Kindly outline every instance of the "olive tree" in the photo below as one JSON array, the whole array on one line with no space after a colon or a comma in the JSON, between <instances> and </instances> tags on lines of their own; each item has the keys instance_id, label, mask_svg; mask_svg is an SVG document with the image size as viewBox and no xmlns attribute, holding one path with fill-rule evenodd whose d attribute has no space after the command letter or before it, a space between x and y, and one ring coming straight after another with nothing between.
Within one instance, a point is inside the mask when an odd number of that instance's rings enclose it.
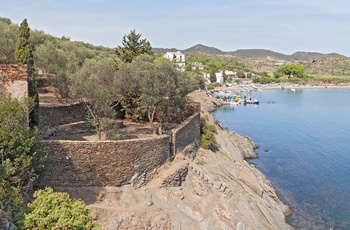
<instances>
[{"instance_id":1,"label":"olive tree","mask_svg":"<svg viewBox=\"0 0 350 230\"><path fill-rule=\"evenodd\" d=\"M113 82L114 77L116 73L114 68L112 59L90 59L84 62L82 67L75 75L73 85L74 94L76 98L80 99L81 102L83 102L89 113L91 122L96 128L97 134L101 140L101 134L107 127L105 127L106 123L108 119L114 119L115 113L112 105L114 101L115 95L112 88Z\"/></svg>"},{"instance_id":2,"label":"olive tree","mask_svg":"<svg viewBox=\"0 0 350 230\"><path fill-rule=\"evenodd\" d=\"M0 64L6 64L15 63L15 56L16 44L17 40L18 26L12 24L10 19L4 18L0 18Z\"/></svg>"},{"instance_id":3,"label":"olive tree","mask_svg":"<svg viewBox=\"0 0 350 230\"><path fill-rule=\"evenodd\" d=\"M187 101L186 98L187 94L203 83L202 77L190 72L181 72L177 70L177 66L173 63L166 59L158 59L154 60L151 56L145 54L137 57L130 63L125 63L121 65L117 75L116 88L120 90L121 100L124 101L123 106L127 113L130 117L142 119L146 116L154 129L153 122L156 116L160 123L161 128L164 122L168 121L172 118L180 116Z\"/></svg>"}]
</instances>

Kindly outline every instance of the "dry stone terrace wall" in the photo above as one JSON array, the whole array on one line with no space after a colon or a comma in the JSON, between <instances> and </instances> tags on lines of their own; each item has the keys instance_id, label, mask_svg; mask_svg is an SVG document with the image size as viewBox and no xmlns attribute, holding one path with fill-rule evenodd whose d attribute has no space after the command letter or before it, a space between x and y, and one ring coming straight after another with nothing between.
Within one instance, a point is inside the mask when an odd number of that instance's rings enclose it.
<instances>
[{"instance_id":1,"label":"dry stone terrace wall","mask_svg":"<svg viewBox=\"0 0 350 230\"><path fill-rule=\"evenodd\" d=\"M76 104L69 105L51 106L40 106L40 127L47 127L45 126L53 127L66 124L82 121L86 121L86 111L84 106L81 102Z\"/></svg>"},{"instance_id":2,"label":"dry stone terrace wall","mask_svg":"<svg viewBox=\"0 0 350 230\"><path fill-rule=\"evenodd\" d=\"M131 183L140 184L145 180L149 172L165 163L168 159L170 154L169 149L170 141L170 137L166 135L151 138L116 141L101 141L97 142L79 141L44 141L43 144L49 155L47 165L47 172L42 181L46 183L41 186L119 186Z\"/></svg>"},{"instance_id":3,"label":"dry stone terrace wall","mask_svg":"<svg viewBox=\"0 0 350 230\"><path fill-rule=\"evenodd\" d=\"M186 119L183 123L171 131L171 134L139 139L122 140L114 141L98 141L94 142L84 141L56 140L51 140L43 141L43 144L48 153L47 171L41 181L41 186L51 186L56 187L67 186L71 187L90 186L121 186L127 184L133 184L137 186L148 180L149 173L164 164L165 162L173 159L176 153L189 149L190 154L194 157L198 149L200 138L200 113L195 111L195 114ZM46 125L61 125L66 120L70 122L77 120L83 111L79 104L63 108L67 112L63 112L58 108L41 108L42 115L41 120Z\"/></svg>"},{"instance_id":4,"label":"dry stone terrace wall","mask_svg":"<svg viewBox=\"0 0 350 230\"><path fill-rule=\"evenodd\" d=\"M200 113L197 113L186 119L183 123L176 128L172 130L172 156L175 156L176 154L185 150L186 152L190 154L196 154L197 151L199 147L200 137ZM196 156L194 155L190 156L193 158Z\"/></svg>"}]
</instances>

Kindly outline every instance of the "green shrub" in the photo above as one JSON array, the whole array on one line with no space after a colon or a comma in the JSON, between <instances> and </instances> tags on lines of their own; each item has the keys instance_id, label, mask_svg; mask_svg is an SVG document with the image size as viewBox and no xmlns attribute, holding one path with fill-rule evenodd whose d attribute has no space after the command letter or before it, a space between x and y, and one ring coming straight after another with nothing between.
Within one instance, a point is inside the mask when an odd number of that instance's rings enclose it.
<instances>
[{"instance_id":1,"label":"green shrub","mask_svg":"<svg viewBox=\"0 0 350 230\"><path fill-rule=\"evenodd\" d=\"M54 192L52 188L47 187L43 190L37 190L34 194L35 200L31 203L28 204L28 209L25 214L21 226L24 229L77 229L81 230L86 229L101 229L100 224L95 221L93 221L91 216L89 216L90 212L83 201L76 199L71 199L68 193L60 192Z\"/></svg>"},{"instance_id":2,"label":"green shrub","mask_svg":"<svg viewBox=\"0 0 350 230\"><path fill-rule=\"evenodd\" d=\"M216 85L217 84L211 84L207 86L207 90L211 90L215 89Z\"/></svg>"},{"instance_id":3,"label":"green shrub","mask_svg":"<svg viewBox=\"0 0 350 230\"><path fill-rule=\"evenodd\" d=\"M20 193L20 189L10 185L10 183L5 180L1 178L0 179L0 209L4 211L11 220L13 221L20 216L23 212L25 206L24 205L22 196Z\"/></svg>"},{"instance_id":4,"label":"green shrub","mask_svg":"<svg viewBox=\"0 0 350 230\"><path fill-rule=\"evenodd\" d=\"M201 126L201 132L202 136L201 137L200 146L205 149L208 149L217 145L215 134L217 134L217 132L216 128L214 124L204 123L202 123Z\"/></svg>"}]
</instances>

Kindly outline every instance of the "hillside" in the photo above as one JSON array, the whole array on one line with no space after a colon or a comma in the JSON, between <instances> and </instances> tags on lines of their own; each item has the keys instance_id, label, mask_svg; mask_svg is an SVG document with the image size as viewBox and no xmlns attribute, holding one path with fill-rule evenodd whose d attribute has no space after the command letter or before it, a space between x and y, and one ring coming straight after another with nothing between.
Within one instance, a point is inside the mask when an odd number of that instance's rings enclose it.
<instances>
[{"instance_id":1,"label":"hillside","mask_svg":"<svg viewBox=\"0 0 350 230\"><path fill-rule=\"evenodd\" d=\"M243 63L253 71L259 73L267 73L271 75L281 64L285 64L296 63L305 65L305 71L307 74L326 75L348 76L350 73L349 67L350 59L343 55L335 53L324 54L316 52L304 52L300 51L296 52L291 55L287 55L269 50L261 49L240 49L236 51L226 52L220 50L214 47L210 47L200 44L199 44L184 50L179 50L186 54L204 56L216 57L219 59L227 58L231 59L233 58ZM168 51L177 51L178 49L174 48L170 49L154 48L153 51L159 53L164 53Z\"/></svg>"},{"instance_id":2,"label":"hillside","mask_svg":"<svg viewBox=\"0 0 350 230\"><path fill-rule=\"evenodd\" d=\"M306 52L300 51L296 52L291 55L289 55L264 49L239 49L235 51L224 52L214 47L211 47L200 44L198 44L184 50L173 48L153 48L154 53L163 53L168 52L181 51L185 53L197 53L211 55L226 55L235 57L238 59L255 58L253 59L260 58L265 58L270 57L268 58L275 59L285 61L311 61L329 57L341 57L346 58L346 56L340 54L334 53L325 54L316 52Z\"/></svg>"},{"instance_id":3,"label":"hillside","mask_svg":"<svg viewBox=\"0 0 350 230\"><path fill-rule=\"evenodd\" d=\"M324 58L333 57L340 57L347 58L343 55L337 54L338 53L325 54L314 52L300 52L300 51L291 55L291 58L295 60L306 61L312 61Z\"/></svg>"},{"instance_id":4,"label":"hillside","mask_svg":"<svg viewBox=\"0 0 350 230\"><path fill-rule=\"evenodd\" d=\"M183 51L186 53L204 53L214 55L221 55L226 53L218 49L213 47L209 47L201 44L198 44L185 50Z\"/></svg>"},{"instance_id":5,"label":"hillside","mask_svg":"<svg viewBox=\"0 0 350 230\"><path fill-rule=\"evenodd\" d=\"M306 72L311 74L320 75L324 75L345 76L350 76L350 60L349 58L341 57L328 57L326 58L319 59L315 61L314 61L306 66L305 69Z\"/></svg>"}]
</instances>

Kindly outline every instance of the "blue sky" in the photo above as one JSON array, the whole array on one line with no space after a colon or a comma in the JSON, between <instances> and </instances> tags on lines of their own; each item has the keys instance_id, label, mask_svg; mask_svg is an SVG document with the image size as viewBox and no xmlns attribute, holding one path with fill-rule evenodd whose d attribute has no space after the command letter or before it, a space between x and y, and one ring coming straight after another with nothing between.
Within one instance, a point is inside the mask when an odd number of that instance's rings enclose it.
<instances>
[{"instance_id":1,"label":"blue sky","mask_svg":"<svg viewBox=\"0 0 350 230\"><path fill-rule=\"evenodd\" d=\"M215 0L179 0L175 1L159 0L142 1L132 0L24 0L0 0L0 17L9 17L13 23L19 24L26 17L31 29L42 30L49 34L60 37L64 35L75 41L81 41L97 45L101 45L113 48L121 44L122 37L134 29L150 42L153 47L185 49L197 44L201 44L218 48L223 51L234 51L238 49L268 49L286 54L291 54L298 51L330 53L334 52L350 56L350 0L344 0Z\"/></svg>"}]
</instances>

